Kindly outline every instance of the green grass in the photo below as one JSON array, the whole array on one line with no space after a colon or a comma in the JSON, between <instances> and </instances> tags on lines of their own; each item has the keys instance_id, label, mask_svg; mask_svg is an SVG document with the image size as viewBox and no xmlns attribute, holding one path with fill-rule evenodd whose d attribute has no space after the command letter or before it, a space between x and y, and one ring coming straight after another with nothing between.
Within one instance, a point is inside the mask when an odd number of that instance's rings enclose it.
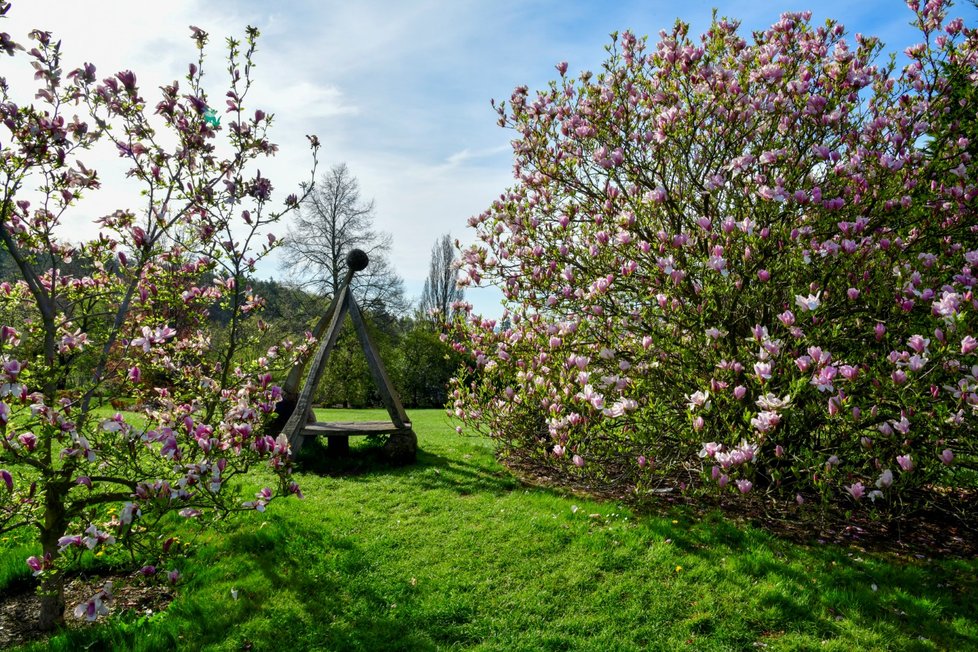
<instances>
[{"instance_id":1,"label":"green grass","mask_svg":"<svg viewBox=\"0 0 978 652\"><path fill-rule=\"evenodd\" d=\"M148 619L115 618L98 627L64 633L31 649L262 650L951 650L978 649L978 561L901 559L832 546L801 547L754 528L732 524L721 516L641 515L613 503L602 503L520 485L497 464L486 441L458 436L441 411L412 411L421 449L416 465L394 469L361 459L343 464L309 463L309 468L332 468L331 474L299 473L306 499L275 502L266 513L240 519L226 532L209 534L183 569L185 579L168 611ZM0 543L0 588L17 575L24 548L3 550ZM384 418L381 412L328 411L330 420Z\"/></svg>"}]
</instances>

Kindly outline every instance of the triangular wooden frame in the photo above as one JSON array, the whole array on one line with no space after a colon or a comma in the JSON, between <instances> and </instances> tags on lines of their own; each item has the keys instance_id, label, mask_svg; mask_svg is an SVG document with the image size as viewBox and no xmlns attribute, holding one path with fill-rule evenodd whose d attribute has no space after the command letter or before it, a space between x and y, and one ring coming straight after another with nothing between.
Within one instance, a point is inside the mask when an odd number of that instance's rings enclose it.
<instances>
[{"instance_id":1,"label":"triangular wooden frame","mask_svg":"<svg viewBox=\"0 0 978 652\"><path fill-rule=\"evenodd\" d=\"M327 435L329 451L340 453L348 449L348 437L353 435L390 434L384 449L387 456L402 462L415 460L417 440L410 421L392 384L379 354L369 335L362 314L350 289L350 282L356 269L351 265L344 283L314 331L314 335L322 338L320 346L312 360L301 392L294 394L306 363L300 363L291 371L283 389L284 404L291 403L294 396L294 408L281 431L288 439L293 457L301 448L306 437ZM370 373L390 417L390 422L366 422L316 423L313 418L312 397L321 379L330 355L337 341L344 319L348 314L350 317L367 362Z\"/></svg>"}]
</instances>

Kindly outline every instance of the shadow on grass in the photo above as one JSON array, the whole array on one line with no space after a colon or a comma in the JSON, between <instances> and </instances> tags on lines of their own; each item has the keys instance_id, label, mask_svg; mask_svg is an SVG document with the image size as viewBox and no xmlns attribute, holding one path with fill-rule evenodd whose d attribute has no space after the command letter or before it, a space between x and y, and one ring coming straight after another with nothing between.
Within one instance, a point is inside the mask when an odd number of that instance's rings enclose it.
<instances>
[{"instance_id":1,"label":"shadow on grass","mask_svg":"<svg viewBox=\"0 0 978 652\"><path fill-rule=\"evenodd\" d=\"M382 449L383 441L379 439L352 443L349 452L344 455L334 454L320 438L308 438L296 456L297 470L314 474L332 477L354 476L399 468L383 458Z\"/></svg>"},{"instance_id":2,"label":"shadow on grass","mask_svg":"<svg viewBox=\"0 0 978 652\"><path fill-rule=\"evenodd\" d=\"M334 534L317 528L308 528L289 521L288 526L238 532L229 537L226 547L235 559L247 559L247 567L235 573L242 575L259 573L264 581L262 588L256 592L243 585L235 601L228 600L228 609L216 610L205 595L195 601L175 606L179 618L198 627L201 622L207 625L195 631L194 645L235 643L243 649L399 650L434 650L437 646L426 635L425 623L402 606L405 595L392 595L369 580L377 560L352 537ZM260 612L270 609L282 610L276 616L277 626L274 631L253 631L247 626L251 616L261 622L268 615ZM402 603L401 609L392 599Z\"/></svg>"},{"instance_id":3,"label":"shadow on grass","mask_svg":"<svg viewBox=\"0 0 978 652\"><path fill-rule=\"evenodd\" d=\"M304 445L297 458L297 471L328 477L340 477L358 483L372 482L379 476L397 478L409 476L413 484L424 490L450 490L464 496L476 493L488 493L499 495L511 492L524 486L517 479L501 467L495 469L476 463L451 457L446 457L432 451L419 449L415 463L406 465L394 465L384 458L380 445L365 443L351 449L348 455L340 457L330 454L326 445L316 439Z\"/></svg>"},{"instance_id":4,"label":"shadow on grass","mask_svg":"<svg viewBox=\"0 0 978 652\"><path fill-rule=\"evenodd\" d=\"M797 623L797 631L813 632L822 638L840 634L846 621L879 634L902 649L911 641L919 640L921 649L930 649L926 641L937 641L940 649L978 649L978 580L974 573L975 563L964 560L894 559L832 544L798 545L756 528L740 526L716 511L676 525L663 519L649 519L648 527L677 548L704 561L708 567L722 568L727 578L757 595L756 627L763 629L767 623Z\"/></svg>"},{"instance_id":5,"label":"shadow on grass","mask_svg":"<svg viewBox=\"0 0 978 652\"><path fill-rule=\"evenodd\" d=\"M425 635L425 625L415 616L406 617L365 578L373 560L351 537L335 536L321 530L302 527L290 522L289 526L233 532L219 548L202 552L197 572L189 578L183 596L154 618L142 618L126 622L116 619L94 627L70 631L26 649L43 650L122 649L129 650L197 650L205 648L257 650L434 650L438 646ZM297 541L316 542L313 549L293 544ZM309 552L320 556L319 563L310 563Z\"/></svg>"}]
</instances>

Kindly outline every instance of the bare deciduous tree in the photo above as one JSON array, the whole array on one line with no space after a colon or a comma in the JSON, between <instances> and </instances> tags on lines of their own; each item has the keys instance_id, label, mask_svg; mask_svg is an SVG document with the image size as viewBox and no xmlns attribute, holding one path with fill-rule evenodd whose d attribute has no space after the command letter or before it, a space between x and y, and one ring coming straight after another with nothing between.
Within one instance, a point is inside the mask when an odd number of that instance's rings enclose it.
<instances>
[{"instance_id":1,"label":"bare deciduous tree","mask_svg":"<svg viewBox=\"0 0 978 652\"><path fill-rule=\"evenodd\" d=\"M454 302L462 300L465 292L457 284L456 250L452 242L450 234L445 234L437 240L432 249L429 275L425 283L419 304L419 311L423 319L433 316L440 321L450 321L454 313L452 306Z\"/></svg>"},{"instance_id":2,"label":"bare deciduous tree","mask_svg":"<svg viewBox=\"0 0 978 652\"><path fill-rule=\"evenodd\" d=\"M373 229L374 201L361 198L359 183L343 162L324 173L302 206L302 210L289 227L288 238L284 245L283 266L292 282L332 297L342 282L345 271L345 258L348 251L356 247L366 252L371 260L369 266L355 277L352 286L358 302L364 308L398 314L406 308L402 280L394 270L388 258L391 245L391 234Z\"/></svg>"}]
</instances>

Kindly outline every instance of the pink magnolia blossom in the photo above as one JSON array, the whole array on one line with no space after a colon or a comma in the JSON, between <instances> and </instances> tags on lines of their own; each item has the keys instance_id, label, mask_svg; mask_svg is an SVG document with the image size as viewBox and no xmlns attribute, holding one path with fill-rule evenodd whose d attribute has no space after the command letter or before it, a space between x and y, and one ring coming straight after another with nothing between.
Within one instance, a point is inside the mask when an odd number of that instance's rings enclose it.
<instances>
[{"instance_id":1,"label":"pink magnolia blossom","mask_svg":"<svg viewBox=\"0 0 978 652\"><path fill-rule=\"evenodd\" d=\"M710 395L708 391L697 391L686 396L687 402L687 407L689 411L697 411L695 410L709 411L711 404Z\"/></svg>"},{"instance_id":2,"label":"pink magnolia blossom","mask_svg":"<svg viewBox=\"0 0 978 652\"><path fill-rule=\"evenodd\" d=\"M817 374L812 377L810 384L814 385L818 391L822 392L829 391L834 391L833 381L837 374L837 370L836 367L829 365L820 369Z\"/></svg>"},{"instance_id":3,"label":"pink magnolia blossom","mask_svg":"<svg viewBox=\"0 0 978 652\"><path fill-rule=\"evenodd\" d=\"M851 365L843 365L839 367L839 371L843 377L850 381L855 380L859 373L859 368Z\"/></svg>"},{"instance_id":4,"label":"pink magnolia blossom","mask_svg":"<svg viewBox=\"0 0 978 652\"><path fill-rule=\"evenodd\" d=\"M10 380L15 379L22 369L22 365L20 361L11 359L9 359L3 362L3 371Z\"/></svg>"},{"instance_id":5,"label":"pink magnolia blossom","mask_svg":"<svg viewBox=\"0 0 978 652\"><path fill-rule=\"evenodd\" d=\"M106 582L102 589L95 595L87 601L76 606L73 613L76 618L83 618L89 621L95 621L99 616L106 615L109 613L106 603L112 599L112 582Z\"/></svg>"},{"instance_id":6,"label":"pink magnolia blossom","mask_svg":"<svg viewBox=\"0 0 978 652\"><path fill-rule=\"evenodd\" d=\"M780 416L777 412L769 411L762 411L755 417L751 419L751 424L758 433L766 434L771 432L777 427L780 422Z\"/></svg>"},{"instance_id":7,"label":"pink magnolia blossom","mask_svg":"<svg viewBox=\"0 0 978 652\"><path fill-rule=\"evenodd\" d=\"M792 398L790 394L779 398L774 393L767 393L756 399L756 405L763 410L774 411L778 411L788 409L792 404Z\"/></svg>"},{"instance_id":8,"label":"pink magnolia blossom","mask_svg":"<svg viewBox=\"0 0 978 652\"><path fill-rule=\"evenodd\" d=\"M874 328L875 339L880 342L886 332L886 328L884 324L880 323L877 323Z\"/></svg>"},{"instance_id":9,"label":"pink magnolia blossom","mask_svg":"<svg viewBox=\"0 0 978 652\"><path fill-rule=\"evenodd\" d=\"M845 487L855 500L860 500L863 496L865 492L865 487L862 482L857 481L851 485Z\"/></svg>"},{"instance_id":10,"label":"pink magnolia blossom","mask_svg":"<svg viewBox=\"0 0 978 652\"><path fill-rule=\"evenodd\" d=\"M702 447L698 454L702 459L707 457L711 458L715 457L717 453L723 450L723 445L716 442L706 442Z\"/></svg>"},{"instance_id":11,"label":"pink magnolia blossom","mask_svg":"<svg viewBox=\"0 0 978 652\"><path fill-rule=\"evenodd\" d=\"M931 340L923 337L921 335L915 334L909 338L908 345L911 349L921 354L927 351Z\"/></svg>"},{"instance_id":12,"label":"pink magnolia blossom","mask_svg":"<svg viewBox=\"0 0 978 652\"><path fill-rule=\"evenodd\" d=\"M839 414L840 408L840 401L838 396L833 396L828 400L827 407L827 411L830 416L835 416Z\"/></svg>"},{"instance_id":13,"label":"pink magnolia blossom","mask_svg":"<svg viewBox=\"0 0 978 652\"><path fill-rule=\"evenodd\" d=\"M773 374L773 367L771 363L767 362L758 362L754 364L754 371L758 379L762 382L771 379Z\"/></svg>"},{"instance_id":14,"label":"pink magnolia blossom","mask_svg":"<svg viewBox=\"0 0 978 652\"><path fill-rule=\"evenodd\" d=\"M26 563L33 573L33 576L36 577L44 570L44 566L42 562L39 558L35 556L30 556L26 561Z\"/></svg>"}]
</instances>

